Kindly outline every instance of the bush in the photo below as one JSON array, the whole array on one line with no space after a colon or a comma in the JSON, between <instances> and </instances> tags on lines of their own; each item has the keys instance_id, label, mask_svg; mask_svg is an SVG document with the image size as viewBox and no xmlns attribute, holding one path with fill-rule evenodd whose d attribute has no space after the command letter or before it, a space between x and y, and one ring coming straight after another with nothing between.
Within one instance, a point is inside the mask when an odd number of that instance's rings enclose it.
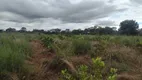
<instances>
[{"instance_id":1,"label":"bush","mask_svg":"<svg viewBox=\"0 0 142 80\"><path fill-rule=\"evenodd\" d=\"M104 42L106 41L100 41L99 43L94 45L94 53L90 55L93 57L96 56L100 56L106 53L106 49L107 43Z\"/></svg>"},{"instance_id":2,"label":"bush","mask_svg":"<svg viewBox=\"0 0 142 80\"><path fill-rule=\"evenodd\" d=\"M87 54L91 49L91 43L90 42L86 40L82 40L78 39L79 40L73 40L72 44L73 48L74 54L78 55L83 54Z\"/></svg>"},{"instance_id":3,"label":"bush","mask_svg":"<svg viewBox=\"0 0 142 80\"><path fill-rule=\"evenodd\" d=\"M52 43L54 42L52 38L50 37L42 37L41 40L47 48L52 48Z\"/></svg>"},{"instance_id":4,"label":"bush","mask_svg":"<svg viewBox=\"0 0 142 80\"><path fill-rule=\"evenodd\" d=\"M59 39L63 40L67 38L63 35L58 35Z\"/></svg>"},{"instance_id":5,"label":"bush","mask_svg":"<svg viewBox=\"0 0 142 80\"><path fill-rule=\"evenodd\" d=\"M62 57L60 56L64 57L68 57L73 55L73 51L71 42L66 40L56 40L53 45L53 48L56 54L56 55Z\"/></svg>"},{"instance_id":6,"label":"bush","mask_svg":"<svg viewBox=\"0 0 142 80\"><path fill-rule=\"evenodd\" d=\"M83 65L82 65L77 68L77 72L75 76L69 72L68 71L67 69L61 71L62 76L61 79L62 80L103 80L104 79L102 74L104 67L105 69L105 65L104 62L100 59L102 58L98 58L96 59L92 59L92 60L93 63L92 68L87 67L89 66ZM106 80L116 80L116 75L117 77L116 72L117 70L113 68L112 69L111 67L109 76L107 76Z\"/></svg>"}]
</instances>

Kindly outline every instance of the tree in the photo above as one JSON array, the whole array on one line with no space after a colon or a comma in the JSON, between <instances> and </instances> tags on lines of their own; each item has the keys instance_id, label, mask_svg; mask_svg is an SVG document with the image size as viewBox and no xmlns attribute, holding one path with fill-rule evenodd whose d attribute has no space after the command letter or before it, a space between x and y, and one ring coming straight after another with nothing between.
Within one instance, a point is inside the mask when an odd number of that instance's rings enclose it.
<instances>
[{"instance_id":1,"label":"tree","mask_svg":"<svg viewBox=\"0 0 142 80\"><path fill-rule=\"evenodd\" d=\"M93 27L87 28L82 32L85 34L95 34L104 35L107 34L105 35L111 34L109 35L114 34L116 33L116 28L112 27L113 28L109 27L103 27L99 26L95 26Z\"/></svg>"},{"instance_id":2,"label":"tree","mask_svg":"<svg viewBox=\"0 0 142 80\"><path fill-rule=\"evenodd\" d=\"M56 29L52 29L47 32L54 34L57 34L61 32L61 29L57 28Z\"/></svg>"},{"instance_id":3,"label":"tree","mask_svg":"<svg viewBox=\"0 0 142 80\"><path fill-rule=\"evenodd\" d=\"M122 21L120 24L119 33L121 34L130 35L134 35L138 34L138 32L139 24L134 20L124 20L126 21Z\"/></svg>"},{"instance_id":4,"label":"tree","mask_svg":"<svg viewBox=\"0 0 142 80\"><path fill-rule=\"evenodd\" d=\"M70 29L64 29L66 30L61 30L61 33L64 34L69 34L71 32Z\"/></svg>"},{"instance_id":5,"label":"tree","mask_svg":"<svg viewBox=\"0 0 142 80\"><path fill-rule=\"evenodd\" d=\"M33 29L32 33L33 32L44 33L46 32L42 29L38 30L40 29Z\"/></svg>"},{"instance_id":6,"label":"tree","mask_svg":"<svg viewBox=\"0 0 142 80\"><path fill-rule=\"evenodd\" d=\"M0 33L4 31L3 29L0 29Z\"/></svg>"},{"instance_id":7,"label":"tree","mask_svg":"<svg viewBox=\"0 0 142 80\"><path fill-rule=\"evenodd\" d=\"M24 27L22 27L20 31L21 32L26 32L28 30Z\"/></svg>"},{"instance_id":8,"label":"tree","mask_svg":"<svg viewBox=\"0 0 142 80\"><path fill-rule=\"evenodd\" d=\"M8 28L7 27L6 32L16 32L16 29L14 28Z\"/></svg>"},{"instance_id":9,"label":"tree","mask_svg":"<svg viewBox=\"0 0 142 80\"><path fill-rule=\"evenodd\" d=\"M82 34L83 32L83 30L79 29L74 29L73 31L72 29L72 34Z\"/></svg>"},{"instance_id":10,"label":"tree","mask_svg":"<svg viewBox=\"0 0 142 80\"><path fill-rule=\"evenodd\" d=\"M70 31L70 29L66 29L65 32L69 33Z\"/></svg>"}]
</instances>

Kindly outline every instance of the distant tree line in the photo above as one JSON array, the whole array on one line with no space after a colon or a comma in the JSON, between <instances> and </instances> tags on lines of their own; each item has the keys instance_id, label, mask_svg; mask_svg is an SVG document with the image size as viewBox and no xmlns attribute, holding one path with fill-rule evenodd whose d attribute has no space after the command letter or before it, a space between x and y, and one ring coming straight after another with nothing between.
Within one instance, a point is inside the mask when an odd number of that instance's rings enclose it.
<instances>
[{"instance_id":1,"label":"distant tree line","mask_svg":"<svg viewBox=\"0 0 142 80\"><path fill-rule=\"evenodd\" d=\"M33 31L27 31L26 27L23 27L19 30L14 29L16 28L7 28L5 31L1 29L0 32L17 32L32 33L37 33L52 34L74 34L78 35L79 34L94 35L120 35L118 34L123 35L142 35L142 29L139 29L139 24L134 20L125 20L121 22L120 25L119 30L118 28L118 31L116 27L107 27L109 26L104 27L98 26L94 26L89 28L83 29L85 30L79 29L69 30L71 29L62 30L58 28L45 31L46 30L40 29L42 30L38 29L33 29Z\"/></svg>"}]
</instances>

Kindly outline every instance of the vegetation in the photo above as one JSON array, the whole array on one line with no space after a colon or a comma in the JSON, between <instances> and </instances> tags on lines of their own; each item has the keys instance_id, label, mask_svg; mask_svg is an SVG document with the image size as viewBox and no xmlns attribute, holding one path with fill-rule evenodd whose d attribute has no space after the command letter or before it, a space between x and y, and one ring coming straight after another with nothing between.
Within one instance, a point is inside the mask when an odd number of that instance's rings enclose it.
<instances>
[{"instance_id":1,"label":"vegetation","mask_svg":"<svg viewBox=\"0 0 142 80\"><path fill-rule=\"evenodd\" d=\"M100 60L102 59L100 58L96 58L98 59L92 59L93 63L90 69L88 66L84 65L79 66L78 68L75 76L71 74L67 71L67 69L61 71L62 75L62 76L61 80L79 80L77 79L82 80L103 80L103 76L102 73L103 69L105 66L104 62ZM111 70L109 76L108 75L107 80L116 80L116 71L118 70L111 68Z\"/></svg>"},{"instance_id":2,"label":"vegetation","mask_svg":"<svg viewBox=\"0 0 142 80\"><path fill-rule=\"evenodd\" d=\"M5 75L9 73L10 72L12 72L19 73L19 77L20 76L21 76L20 74L22 74L23 71L25 71L24 62L26 58L26 57L31 56L31 48L28 41L25 38L21 37L20 38L12 35L7 35L6 37L4 33L2 36L1 34L0 41L0 64L1 62L0 67L0 75ZM3 79L1 76L0 78Z\"/></svg>"},{"instance_id":3,"label":"vegetation","mask_svg":"<svg viewBox=\"0 0 142 80\"><path fill-rule=\"evenodd\" d=\"M5 31L1 30L0 37L0 79L3 80L60 80L58 79L65 80L121 80L142 80L142 76L139 74L142 74L142 53L141 55L142 49L142 38L137 32L139 31L137 22L132 20L126 20L121 23L118 31L114 28L104 27L104 28L97 26L83 30L80 29L71 31L67 29L63 31L59 29L52 29L51 31L37 30L35 29L33 32L29 31L24 27L20 28L22 29L18 31L12 28L9 28Z\"/></svg>"},{"instance_id":4,"label":"vegetation","mask_svg":"<svg viewBox=\"0 0 142 80\"><path fill-rule=\"evenodd\" d=\"M74 34L78 35L82 34L97 35L121 35L119 34L124 35L141 35L142 31L140 28L139 30L139 26L138 22L137 22L134 20L125 20L120 23L120 28L118 29L115 27L108 27L110 26L103 27L98 25L92 26L94 27L85 28L84 30L80 29L76 29L72 30L68 29L62 30L58 28L52 29L46 31L42 29L41 30L37 29L33 29L33 31L27 31L26 27L23 27L19 30L14 29L16 28L7 28L6 30L2 30L1 28L0 32L20 32L24 33L22 32L27 33L37 33L41 34L39 33L50 34L59 34L70 35Z\"/></svg>"},{"instance_id":5,"label":"vegetation","mask_svg":"<svg viewBox=\"0 0 142 80\"><path fill-rule=\"evenodd\" d=\"M87 54L91 49L91 43L89 41L80 39L76 39L78 40L73 40L73 42L72 42L74 54L78 55L81 54L82 55L83 54Z\"/></svg>"},{"instance_id":6,"label":"vegetation","mask_svg":"<svg viewBox=\"0 0 142 80\"><path fill-rule=\"evenodd\" d=\"M52 48L52 46L53 42L54 42L52 38L48 37L42 37L41 40L47 48Z\"/></svg>"},{"instance_id":7,"label":"vegetation","mask_svg":"<svg viewBox=\"0 0 142 80\"><path fill-rule=\"evenodd\" d=\"M126 21L122 21L120 24L120 27L119 32L122 34L130 35L134 35L138 34L138 31L139 25L136 21L132 20L124 20Z\"/></svg>"}]
</instances>

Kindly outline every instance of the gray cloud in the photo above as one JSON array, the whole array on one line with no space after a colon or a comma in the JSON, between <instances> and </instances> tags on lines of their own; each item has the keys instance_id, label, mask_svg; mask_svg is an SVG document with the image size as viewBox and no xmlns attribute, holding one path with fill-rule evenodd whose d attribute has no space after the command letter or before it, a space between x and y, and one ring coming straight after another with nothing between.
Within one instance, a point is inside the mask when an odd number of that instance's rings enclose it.
<instances>
[{"instance_id":1,"label":"gray cloud","mask_svg":"<svg viewBox=\"0 0 142 80\"><path fill-rule=\"evenodd\" d=\"M9 12L0 12L0 20L8 21L21 23L28 22L26 21L30 20L25 17L21 16L21 15Z\"/></svg>"},{"instance_id":2,"label":"gray cloud","mask_svg":"<svg viewBox=\"0 0 142 80\"><path fill-rule=\"evenodd\" d=\"M115 0L110 0L107 2L113 3L114 1Z\"/></svg>"},{"instance_id":3,"label":"gray cloud","mask_svg":"<svg viewBox=\"0 0 142 80\"><path fill-rule=\"evenodd\" d=\"M118 5L114 5L112 0L81 0L80 2L74 3L73 3L68 0L0 0L0 24L1 28L14 27L15 27L18 29L23 26L28 27L30 30L34 28L46 29L58 27L61 28L83 28L88 25L88 26L94 24L94 23L111 26L112 25L114 25L115 24L111 21L105 21L100 19L105 18L106 18L115 13L119 12L126 11L126 8L121 7L123 8L118 7Z\"/></svg>"},{"instance_id":4,"label":"gray cloud","mask_svg":"<svg viewBox=\"0 0 142 80\"><path fill-rule=\"evenodd\" d=\"M142 4L142 0L129 0L133 3Z\"/></svg>"},{"instance_id":5,"label":"gray cloud","mask_svg":"<svg viewBox=\"0 0 142 80\"><path fill-rule=\"evenodd\" d=\"M59 19L63 21L63 22L74 23L79 23L86 22L90 20L95 19L106 17L115 12L120 11L120 9L116 8L118 7L110 4L107 4L103 1L95 1L89 0L78 2L80 3L73 4L68 0L33 0L1 0L0 3L0 12L6 12L4 11L11 13L14 17L15 15L15 20L14 18L10 18L6 17L11 21L23 22L19 20L23 20L24 23L26 19L28 21L32 19L32 20L42 18L50 18ZM18 14L18 18L17 16Z\"/></svg>"},{"instance_id":6,"label":"gray cloud","mask_svg":"<svg viewBox=\"0 0 142 80\"><path fill-rule=\"evenodd\" d=\"M115 21L105 20L100 20L95 22L98 23L96 25L109 26L116 26L116 25Z\"/></svg>"}]
</instances>

